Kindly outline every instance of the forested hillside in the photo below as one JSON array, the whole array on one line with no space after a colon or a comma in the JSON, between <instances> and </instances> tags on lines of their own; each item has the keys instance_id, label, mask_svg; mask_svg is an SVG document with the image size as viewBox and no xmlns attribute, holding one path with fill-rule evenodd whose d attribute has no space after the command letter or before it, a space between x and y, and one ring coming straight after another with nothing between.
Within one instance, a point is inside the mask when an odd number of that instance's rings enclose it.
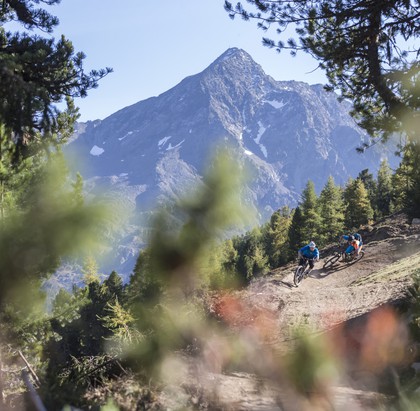
<instances>
[{"instance_id":1,"label":"forested hillside","mask_svg":"<svg viewBox=\"0 0 420 411\"><path fill-rule=\"evenodd\" d=\"M104 207L84 201L82 177L70 178L60 149L71 134L78 115L73 98L86 95L111 69L83 71L84 54L75 52L69 39L52 37L58 22L45 8L60 1L4 0L0 6L0 191L0 408L6 410L65 410L71 406L86 410L180 409L363 410L418 410L418 367L420 339L420 264L419 259L420 169L418 61L396 44L396 36L417 40L419 32L419 2L319 2L252 2L260 12L249 16L239 3L234 11L226 1L227 10L285 27L291 21L302 20L303 27L298 31L302 48L315 56L326 71L332 88L336 87L353 102L354 116L376 142L394 133L402 134L401 165L393 171L384 160L375 179L369 170L360 170L359 176L338 187L331 177L317 196L312 180L307 181L297 208L276 210L268 223L241 236L226 240L225 232L250 216L239 195L243 182L241 169L230 155L220 149L203 174L203 180L190 195L152 214L150 235L128 284L114 271L104 277L98 275L95 256L104 245L99 243L111 217ZM84 282L70 291L60 290L48 311L41 285L66 258L75 256L84 260ZM333 271L321 269L339 235L357 231L363 235L365 256L354 264L340 263ZM318 244L322 258L298 288L291 283L297 250L312 239ZM22 24L21 33L7 32L8 21ZM291 49L301 47L290 41ZM63 111L59 103L68 103Z\"/></svg>"}]
</instances>

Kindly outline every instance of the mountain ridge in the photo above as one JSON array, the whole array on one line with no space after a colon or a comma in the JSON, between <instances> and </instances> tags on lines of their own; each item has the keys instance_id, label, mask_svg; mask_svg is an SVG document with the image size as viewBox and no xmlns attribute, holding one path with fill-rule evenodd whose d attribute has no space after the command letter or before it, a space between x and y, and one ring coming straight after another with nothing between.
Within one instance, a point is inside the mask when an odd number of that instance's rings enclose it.
<instances>
[{"instance_id":1,"label":"mountain ridge","mask_svg":"<svg viewBox=\"0 0 420 411\"><path fill-rule=\"evenodd\" d=\"M229 147L231 154L252 176L243 191L243 197L255 210L261 223L267 220L274 211L285 205L292 207L297 205L302 191L308 180L313 180L318 193L326 182L329 175L333 176L337 184L344 184L349 177L355 177L364 168L376 173L381 158L389 157L394 167L398 160L392 158L393 146L374 147L361 155L355 149L369 139L366 133L358 127L349 115L350 106L348 102L338 102L335 94L326 92L320 84L314 85L293 81L277 81L266 74L245 50L230 48L200 73L185 78L180 83L158 96L143 100L120 110L105 119L80 125L81 132L64 148L71 170L82 174L87 192L96 197L100 187L125 203L128 214L132 214L129 231L141 226L147 232L147 223L151 210L168 201L176 201L192 186L201 183L201 176L216 145ZM129 272L138 249L147 244L147 236L141 233L129 242L130 264L117 264L116 269L123 273ZM127 243L127 238L117 237L114 243L114 249Z\"/></svg>"}]
</instances>

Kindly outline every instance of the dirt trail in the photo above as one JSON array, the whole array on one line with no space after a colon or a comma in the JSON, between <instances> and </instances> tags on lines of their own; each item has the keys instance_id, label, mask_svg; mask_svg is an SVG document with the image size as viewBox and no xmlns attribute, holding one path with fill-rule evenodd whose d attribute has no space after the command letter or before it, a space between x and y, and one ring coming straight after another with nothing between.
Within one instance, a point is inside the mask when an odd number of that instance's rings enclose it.
<instances>
[{"instance_id":1,"label":"dirt trail","mask_svg":"<svg viewBox=\"0 0 420 411\"><path fill-rule=\"evenodd\" d=\"M234 313L227 319L232 328L243 333L251 323L270 331L263 336L264 343L272 347L280 353L293 343L293 330L302 325L316 333L332 330L339 324L345 324L389 302L395 302L405 297L412 280L410 266L420 267L420 225L414 226L406 223L403 216L397 216L377 224L364 232L365 254L361 260L351 266L341 262L335 269L327 271L322 269L324 259L328 258L333 249L321 250L321 258L310 275L297 288L293 284L293 274L296 262L275 270L267 276L255 280L243 291L234 293L233 297L242 303L241 309ZM273 380L263 382L252 373L242 370L235 370L231 372L224 372L209 374L199 374L196 381L187 384L196 394L197 398L217 398L217 409L236 410L295 410L314 409L312 403L309 407L287 393L281 383L272 384ZM377 392L369 392L369 385L365 385L361 391L356 385L341 386L338 381L331 396L335 407L321 405L318 410L333 409L342 411L375 410L382 396ZM261 369L264 365L264 361L275 361L275 359L261 357Z\"/></svg>"},{"instance_id":2,"label":"dirt trail","mask_svg":"<svg viewBox=\"0 0 420 411\"><path fill-rule=\"evenodd\" d=\"M403 215L393 220L387 220L371 228L370 232L364 233L365 247L365 256L354 264L340 263L331 270L322 270L323 263L331 254L331 249L321 250L321 259L307 278L296 288L293 283L293 273L297 264L290 264L274 271L269 276L254 281L242 295L252 306L272 310L278 313L277 322L277 332L273 333L273 341L280 341L288 337L287 330L296 325L306 325L316 330L326 330L337 324L368 312L384 304L404 297L411 282L410 272L396 273L399 275L390 275L386 278L376 278L376 274L398 261L407 257L411 259L418 253L420 244L420 226L412 226L404 223Z\"/></svg>"}]
</instances>

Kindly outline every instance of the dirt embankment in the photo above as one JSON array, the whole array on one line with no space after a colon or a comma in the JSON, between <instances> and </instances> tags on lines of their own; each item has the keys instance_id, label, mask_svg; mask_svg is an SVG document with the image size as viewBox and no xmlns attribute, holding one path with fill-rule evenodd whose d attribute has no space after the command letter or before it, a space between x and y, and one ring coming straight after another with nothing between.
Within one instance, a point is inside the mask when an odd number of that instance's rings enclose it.
<instances>
[{"instance_id":1,"label":"dirt embankment","mask_svg":"<svg viewBox=\"0 0 420 411\"><path fill-rule=\"evenodd\" d=\"M271 347L268 356L262 348L260 357L247 369L225 370L221 361L220 368L211 373L200 373L196 383L187 384L190 388L200 386L200 396L216 398L219 409L240 410L301 410L306 409L373 410L382 399L378 391L378 376L385 368L386 363L408 361L398 353L399 357L391 358L389 352L409 341L406 329L399 329L393 314L382 308L405 300L412 281L412 273L420 268L420 225L409 224L404 215L395 215L361 231L364 239L365 256L355 264L339 263L334 269L327 271L322 269L323 262L332 252L332 247L321 250L321 258L310 275L297 288L293 284L293 273L297 263L278 268L266 276L253 281L247 289L216 301L214 308L236 333L240 333L251 341L250 345L262 344ZM321 395L321 405L315 407L313 402L308 403L288 393L281 375L276 375L277 369L271 366L296 342L296 330L303 327L314 334L330 334L330 341L336 341L336 346L332 350L340 346L342 362L347 369L349 379L335 381L336 385L331 396ZM328 398L333 404L322 405L322 398ZM259 379L249 370L261 370ZM267 380L260 380L264 373L269 374ZM387 346L383 347L383 335L387 336L386 342ZM259 356L258 352L253 351L252 356Z\"/></svg>"},{"instance_id":2,"label":"dirt embankment","mask_svg":"<svg viewBox=\"0 0 420 411\"><path fill-rule=\"evenodd\" d=\"M293 283L293 273L297 263L276 269L266 277L255 280L242 294L242 298L249 302L251 306L277 311L277 332L273 333L273 342L285 339L284 331L294 325L305 324L317 331L328 329L337 324L368 312L388 302L394 302L405 297L411 281L411 274L416 267L420 269L420 225L412 225L407 223L404 215L399 215L380 222L373 226L361 231L364 239L365 256L355 264L340 263L331 270L322 270L324 260L332 254L333 246L320 250L321 258L310 275L296 288Z\"/></svg>"}]
</instances>

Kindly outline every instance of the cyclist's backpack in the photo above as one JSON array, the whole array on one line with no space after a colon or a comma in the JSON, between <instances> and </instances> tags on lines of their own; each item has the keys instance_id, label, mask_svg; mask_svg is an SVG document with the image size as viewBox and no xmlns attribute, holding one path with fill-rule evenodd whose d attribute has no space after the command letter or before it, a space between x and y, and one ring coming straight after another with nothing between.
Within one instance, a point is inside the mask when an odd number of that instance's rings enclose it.
<instances>
[{"instance_id":1,"label":"cyclist's backpack","mask_svg":"<svg viewBox=\"0 0 420 411\"><path fill-rule=\"evenodd\" d=\"M355 233L354 235L355 239L359 241L360 243L362 240L362 238L360 234L359 233Z\"/></svg>"}]
</instances>

